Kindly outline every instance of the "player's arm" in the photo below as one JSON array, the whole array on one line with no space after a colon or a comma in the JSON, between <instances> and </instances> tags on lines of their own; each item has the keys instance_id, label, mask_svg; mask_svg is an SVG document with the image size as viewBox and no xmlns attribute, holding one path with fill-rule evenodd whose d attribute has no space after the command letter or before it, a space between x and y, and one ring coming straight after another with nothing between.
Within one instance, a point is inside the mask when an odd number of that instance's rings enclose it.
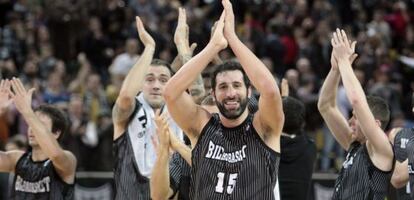
<instances>
[{"instance_id":1,"label":"player's arm","mask_svg":"<svg viewBox=\"0 0 414 200\"><path fill-rule=\"evenodd\" d=\"M358 120L363 133L367 139L367 147L374 165L380 169L386 171L390 170L392 166L393 150L386 135L377 122L369 108L363 89L354 73L348 58L352 55L353 51L351 46L349 44L345 31L337 29L332 42L334 49L334 55L337 59L340 72L346 92L348 98L354 110L354 114Z\"/></svg>"},{"instance_id":2,"label":"player's arm","mask_svg":"<svg viewBox=\"0 0 414 200\"><path fill-rule=\"evenodd\" d=\"M269 140L265 141L270 147L275 146L271 142L278 142L273 139L273 136L279 136L281 132L284 122L284 117L282 105L282 101L278 86L273 76L263 63L247 47L240 40L236 34L234 29L234 16L232 6L229 0L223 0L223 5L225 9L226 16L225 21L225 27L224 32L230 46L252 83L259 92L260 93L259 108L256 114L255 121L258 120L258 129L263 138L269 138Z\"/></svg>"},{"instance_id":3,"label":"player's arm","mask_svg":"<svg viewBox=\"0 0 414 200\"><path fill-rule=\"evenodd\" d=\"M14 172L17 162L24 153L23 151L12 151L6 152L0 151L0 172L5 172L9 173L10 172Z\"/></svg>"},{"instance_id":4,"label":"player's arm","mask_svg":"<svg viewBox=\"0 0 414 200\"><path fill-rule=\"evenodd\" d=\"M27 123L32 129L38 143L42 150L48 157L52 162L54 166L58 173L65 182L69 183L73 183L75 175L76 163L76 158L71 152L63 150L58 143L53 134L40 120L34 112L31 106L32 99L32 95L34 91L34 87L27 92L22 83L19 79L13 78L11 81L11 85L13 90L10 94L17 109L22 115Z\"/></svg>"},{"instance_id":5,"label":"player's arm","mask_svg":"<svg viewBox=\"0 0 414 200\"><path fill-rule=\"evenodd\" d=\"M170 134L170 146L172 149L180 154L188 164L189 165L191 166L191 149L180 140L179 140L175 134ZM195 146L195 144L191 145L194 146Z\"/></svg>"},{"instance_id":6,"label":"player's arm","mask_svg":"<svg viewBox=\"0 0 414 200\"><path fill-rule=\"evenodd\" d=\"M332 52L331 57L331 68L320 90L320 93L318 101L318 109L328 127L338 143L346 150L348 150L351 143L351 134L352 130L349 126L347 121L340 111L337 105L336 99L338 86L340 79L340 74L337 62ZM353 62L354 59L351 58ZM355 58L356 56L352 57Z\"/></svg>"},{"instance_id":7,"label":"player's arm","mask_svg":"<svg viewBox=\"0 0 414 200\"><path fill-rule=\"evenodd\" d=\"M189 95L185 92L214 57L218 52L227 46L227 42L223 36L224 18L223 14L218 23L216 30L207 46L202 51L187 62L168 82L164 90L164 97L170 114L174 120L183 130L188 136L192 142L196 141L200 132L202 127L207 123L210 117L209 113L197 105Z\"/></svg>"},{"instance_id":8,"label":"player's arm","mask_svg":"<svg viewBox=\"0 0 414 200\"><path fill-rule=\"evenodd\" d=\"M151 195L152 200L164 200L169 198L173 193L169 186L170 185L169 168L168 169L169 161L169 156L170 136L175 134L171 133L167 122L165 119L165 115L159 116L159 111L157 111L155 119L157 126L158 144L156 145L157 151L157 159L154 166L150 181Z\"/></svg>"},{"instance_id":9,"label":"player's arm","mask_svg":"<svg viewBox=\"0 0 414 200\"><path fill-rule=\"evenodd\" d=\"M112 111L112 116L114 124L114 140L121 136L124 132L130 116L133 112L136 105L135 97L142 88L146 72L147 72L153 58L154 53L155 49L155 42L145 29L143 24L139 17L136 17L136 23L139 36L142 43L144 44L145 48L140 58L139 59L130 70L124 80Z\"/></svg>"},{"instance_id":10,"label":"player's arm","mask_svg":"<svg viewBox=\"0 0 414 200\"><path fill-rule=\"evenodd\" d=\"M396 161L393 174L392 173L391 183L396 189L400 188L404 186L408 183L409 179L408 168L408 159L407 159L403 162Z\"/></svg>"},{"instance_id":11,"label":"player's arm","mask_svg":"<svg viewBox=\"0 0 414 200\"><path fill-rule=\"evenodd\" d=\"M6 152L0 151L0 172L13 172L15 168L16 164L18 160L23 154L25 152L19 151L12 151ZM9 94L10 94L10 81L8 80L1 80L0 83L0 117L5 113L12 101Z\"/></svg>"}]
</instances>

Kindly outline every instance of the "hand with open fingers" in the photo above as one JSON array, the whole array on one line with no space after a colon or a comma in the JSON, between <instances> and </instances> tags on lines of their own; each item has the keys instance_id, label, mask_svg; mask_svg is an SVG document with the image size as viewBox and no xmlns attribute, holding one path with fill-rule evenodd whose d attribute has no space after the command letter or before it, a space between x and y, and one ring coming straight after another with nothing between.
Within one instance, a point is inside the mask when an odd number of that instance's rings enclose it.
<instances>
[{"instance_id":1,"label":"hand with open fingers","mask_svg":"<svg viewBox=\"0 0 414 200\"><path fill-rule=\"evenodd\" d=\"M333 54L337 60L342 59L354 60L357 57L354 55L355 49L356 41L350 43L346 34L344 30L340 30L338 27L335 32L333 34L333 38L331 39L331 43L333 47Z\"/></svg>"},{"instance_id":2,"label":"hand with open fingers","mask_svg":"<svg viewBox=\"0 0 414 200\"><path fill-rule=\"evenodd\" d=\"M24 86L22 82L18 78L14 78L10 81L11 83L11 87L13 90L13 92L10 91L10 95L18 111L23 114L28 112L33 111L31 106L33 93L35 90L35 88L32 88L27 91Z\"/></svg>"},{"instance_id":3,"label":"hand with open fingers","mask_svg":"<svg viewBox=\"0 0 414 200\"><path fill-rule=\"evenodd\" d=\"M284 77L281 82L281 95L282 97L286 97L289 96L289 87L288 82Z\"/></svg>"},{"instance_id":4,"label":"hand with open fingers","mask_svg":"<svg viewBox=\"0 0 414 200\"><path fill-rule=\"evenodd\" d=\"M230 0L222 0L222 4L224 8L225 12L225 21L224 32L224 36L228 39L233 36L236 36L235 29L235 19L233 9Z\"/></svg>"},{"instance_id":5,"label":"hand with open fingers","mask_svg":"<svg viewBox=\"0 0 414 200\"><path fill-rule=\"evenodd\" d=\"M10 81L6 79L7 80L2 79L0 83L0 115L4 113L10 105L12 101L11 97L10 96L10 85L11 87Z\"/></svg>"},{"instance_id":6,"label":"hand with open fingers","mask_svg":"<svg viewBox=\"0 0 414 200\"><path fill-rule=\"evenodd\" d=\"M175 32L174 37L174 41L176 45L177 49L179 55L184 56L192 56L194 50L196 46L196 43L193 43L190 47L189 42L189 29L188 25L186 21L186 12L184 8L180 7L181 8L178 8L179 13L177 26Z\"/></svg>"},{"instance_id":7,"label":"hand with open fingers","mask_svg":"<svg viewBox=\"0 0 414 200\"><path fill-rule=\"evenodd\" d=\"M155 117L155 121L157 128L157 134L159 143L157 144L159 145L166 148L169 148L170 142L170 130L165 113L164 113L160 115L160 111L158 110L156 113Z\"/></svg>"},{"instance_id":8,"label":"hand with open fingers","mask_svg":"<svg viewBox=\"0 0 414 200\"><path fill-rule=\"evenodd\" d=\"M146 47L155 47L155 42L154 40L148 32L146 31L144 26L140 18L137 15L136 20L136 24L139 37L141 41L144 45Z\"/></svg>"},{"instance_id":9,"label":"hand with open fingers","mask_svg":"<svg viewBox=\"0 0 414 200\"><path fill-rule=\"evenodd\" d=\"M209 43L217 47L221 50L226 48L228 44L227 40L226 39L223 34L224 29L224 25L225 11L223 11L221 15L219 20L216 22L216 26Z\"/></svg>"}]
</instances>

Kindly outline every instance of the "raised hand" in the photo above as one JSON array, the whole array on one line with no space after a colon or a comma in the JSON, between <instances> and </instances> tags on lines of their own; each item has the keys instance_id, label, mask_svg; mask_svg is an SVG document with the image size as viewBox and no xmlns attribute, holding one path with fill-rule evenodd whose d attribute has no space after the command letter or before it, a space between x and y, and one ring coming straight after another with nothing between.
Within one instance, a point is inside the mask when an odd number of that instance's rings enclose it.
<instances>
[{"instance_id":1,"label":"raised hand","mask_svg":"<svg viewBox=\"0 0 414 200\"><path fill-rule=\"evenodd\" d=\"M233 10L231 2L228 0L222 0L222 4L224 8L225 12L225 21L224 32L224 36L228 39L233 36L236 36L235 29L235 19Z\"/></svg>"},{"instance_id":2,"label":"raised hand","mask_svg":"<svg viewBox=\"0 0 414 200\"><path fill-rule=\"evenodd\" d=\"M331 61L330 59L332 69L337 70L338 70L338 66L337 59L339 59L335 56L339 54L334 54L335 48L334 44L335 45L339 48L339 46L346 46L346 50L348 55L351 54L348 58L351 64L353 63L356 58L357 58L358 54L355 53L356 41L352 42L351 40L348 40L346 35L344 31L339 31L339 29L338 28L336 32L334 32L333 37L331 41L332 46L334 47L331 54ZM344 39L345 40L347 41L345 45ZM336 42L339 41L341 42Z\"/></svg>"},{"instance_id":3,"label":"raised hand","mask_svg":"<svg viewBox=\"0 0 414 200\"><path fill-rule=\"evenodd\" d=\"M8 80L1 80L0 85L0 115L2 115L7 109L10 105L12 101L12 100L10 97L10 81Z\"/></svg>"},{"instance_id":4,"label":"raised hand","mask_svg":"<svg viewBox=\"0 0 414 200\"><path fill-rule=\"evenodd\" d=\"M223 49L227 47L228 43L226 39L223 34L224 28L225 11L223 11L223 12L220 17L220 18L216 23L216 27L212 36L210 40L210 43L220 48L221 49Z\"/></svg>"},{"instance_id":5,"label":"raised hand","mask_svg":"<svg viewBox=\"0 0 414 200\"><path fill-rule=\"evenodd\" d=\"M167 148L168 150L170 143L170 134L171 136L170 130L166 117L165 113L164 112L161 116L160 114L160 110L158 110L155 115L155 118L154 118L157 128L158 144L158 148Z\"/></svg>"},{"instance_id":6,"label":"raised hand","mask_svg":"<svg viewBox=\"0 0 414 200\"><path fill-rule=\"evenodd\" d=\"M281 82L281 95L282 97L286 97L289 96L289 87L288 82L284 77Z\"/></svg>"},{"instance_id":7,"label":"raised hand","mask_svg":"<svg viewBox=\"0 0 414 200\"><path fill-rule=\"evenodd\" d=\"M155 47L155 42L154 40L148 32L146 31L144 26L140 18L138 17L136 17L136 24L139 37L141 41L144 45L145 47L152 46L150 47Z\"/></svg>"},{"instance_id":8,"label":"raised hand","mask_svg":"<svg viewBox=\"0 0 414 200\"><path fill-rule=\"evenodd\" d=\"M344 30L341 30L337 28L335 33L334 31L333 36L332 40L331 38L331 43L333 47L333 54L337 60L342 59L348 59L353 61L356 57L356 55L354 55L355 49L356 41L350 43L346 34Z\"/></svg>"},{"instance_id":9,"label":"raised hand","mask_svg":"<svg viewBox=\"0 0 414 200\"><path fill-rule=\"evenodd\" d=\"M18 78L14 78L9 82L11 82L11 86L13 90L13 92L10 91L9 93L18 111L24 115L24 114L28 112L33 111L31 106L33 93L35 90L35 88L32 88L28 91L27 92L22 82Z\"/></svg>"},{"instance_id":10,"label":"raised hand","mask_svg":"<svg viewBox=\"0 0 414 200\"><path fill-rule=\"evenodd\" d=\"M193 51L197 45L196 43L193 43L190 48L189 43L189 29L188 25L186 21L186 13L185 9L180 7L178 10L179 12L178 21L176 29L174 36L174 41L176 45L178 53L181 56L192 56L193 52Z\"/></svg>"}]
</instances>

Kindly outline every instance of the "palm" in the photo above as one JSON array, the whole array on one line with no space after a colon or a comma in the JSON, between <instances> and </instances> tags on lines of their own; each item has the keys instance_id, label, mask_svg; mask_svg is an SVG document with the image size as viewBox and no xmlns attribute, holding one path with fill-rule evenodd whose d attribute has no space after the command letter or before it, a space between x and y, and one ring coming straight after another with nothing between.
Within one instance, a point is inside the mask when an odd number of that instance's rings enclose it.
<instances>
[{"instance_id":1,"label":"palm","mask_svg":"<svg viewBox=\"0 0 414 200\"><path fill-rule=\"evenodd\" d=\"M153 38L151 36L145 29L143 24L139 17L136 17L136 21L138 33L139 37L141 41L144 45L145 46L155 46L155 42Z\"/></svg>"},{"instance_id":2,"label":"palm","mask_svg":"<svg viewBox=\"0 0 414 200\"><path fill-rule=\"evenodd\" d=\"M12 93L11 94L13 101L17 109L22 113L29 111L31 108L32 95L34 91L34 88L33 88L28 91L27 92L21 81L18 79L13 78L12 82L11 80L11 85L14 92Z\"/></svg>"},{"instance_id":3,"label":"palm","mask_svg":"<svg viewBox=\"0 0 414 200\"><path fill-rule=\"evenodd\" d=\"M3 110L7 108L11 103L11 99L9 94L10 90L10 84L9 80L1 80L0 85L0 110Z\"/></svg>"}]
</instances>

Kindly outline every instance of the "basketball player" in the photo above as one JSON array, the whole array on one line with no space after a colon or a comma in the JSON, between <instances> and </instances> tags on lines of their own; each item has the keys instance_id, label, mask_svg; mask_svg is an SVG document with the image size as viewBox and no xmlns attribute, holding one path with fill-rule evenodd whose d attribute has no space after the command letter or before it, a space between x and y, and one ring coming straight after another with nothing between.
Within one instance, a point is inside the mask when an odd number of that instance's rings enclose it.
<instances>
[{"instance_id":1,"label":"basketball player","mask_svg":"<svg viewBox=\"0 0 414 200\"><path fill-rule=\"evenodd\" d=\"M164 93L165 98L171 115L189 137L192 144L196 144L192 152L192 170L190 194L190 199L274 199L274 188L276 183L280 150L280 136L284 120L282 102L277 85L272 75L265 66L238 38L234 29L234 14L229 0L222 1L225 10L219 20L215 31L208 45L197 55L185 64L167 84ZM218 66L213 75L212 79L213 95L221 114L212 114L197 105L185 91L218 52L227 47L228 43L242 65L235 62L226 62ZM249 113L246 107L251 92L248 76L261 95L258 110L254 115Z\"/></svg>"},{"instance_id":2,"label":"basketball player","mask_svg":"<svg viewBox=\"0 0 414 200\"><path fill-rule=\"evenodd\" d=\"M410 184L407 184L409 180L408 162L409 162L407 154L408 154L408 151L414 151L414 149L409 149L408 144L411 138L414 137L414 127L410 128L396 128L390 131L389 138L390 136L390 140L393 144L396 159L395 164L395 168L391 180L392 185L397 189L397 195L399 200L407 200L411 199L410 197L411 191ZM413 107L412 110L414 114L414 92L412 95L412 105Z\"/></svg>"},{"instance_id":3,"label":"basketball player","mask_svg":"<svg viewBox=\"0 0 414 200\"><path fill-rule=\"evenodd\" d=\"M144 51L139 59L136 63L130 70L123 83L118 97L114 106L112 115L114 126L114 148L113 146L115 160L114 169L115 199L124 200L146 200L150 199L149 179L156 159L156 153L151 140L155 133L155 123L153 120L156 110L163 110L164 102L162 94L166 83L172 75L169 65L165 62L158 60L153 60L153 56L155 49L155 43L153 39L146 31L139 17L136 18L138 32L141 41L145 47ZM173 122L169 122L174 133L179 134L178 138L182 139L182 132Z\"/></svg>"},{"instance_id":4,"label":"basketball player","mask_svg":"<svg viewBox=\"0 0 414 200\"><path fill-rule=\"evenodd\" d=\"M11 99L19 112L21 113L28 125L28 139L31 150L24 152L20 151L0 152L0 172L11 172L15 174L10 199L23 199L27 200L36 199L47 199L60 200L73 199L75 173L76 167L76 158L71 152L63 150L60 146L57 140L64 134L67 129L68 125L67 119L61 111L54 107L46 105L43 105L33 110L31 106L32 95L35 89L27 91L19 79L14 78L11 80L2 80L0 84L0 106L9 104L7 102Z\"/></svg>"},{"instance_id":5,"label":"basketball player","mask_svg":"<svg viewBox=\"0 0 414 200\"><path fill-rule=\"evenodd\" d=\"M321 89L320 98L318 104L318 108L329 128L340 145L349 152L335 184L333 199L356 199L383 200L386 196L393 169L394 157L392 147L386 135L383 130L388 124L390 112L387 104L383 99L376 97L366 97L362 88L352 69L351 63L356 58L356 54L354 53L356 42L350 43L344 31L337 29L331 41L333 48L331 60L332 67ZM349 124L340 112L335 102L337 89L341 77L347 96L353 108L353 117L349 120Z\"/></svg>"}]
</instances>

